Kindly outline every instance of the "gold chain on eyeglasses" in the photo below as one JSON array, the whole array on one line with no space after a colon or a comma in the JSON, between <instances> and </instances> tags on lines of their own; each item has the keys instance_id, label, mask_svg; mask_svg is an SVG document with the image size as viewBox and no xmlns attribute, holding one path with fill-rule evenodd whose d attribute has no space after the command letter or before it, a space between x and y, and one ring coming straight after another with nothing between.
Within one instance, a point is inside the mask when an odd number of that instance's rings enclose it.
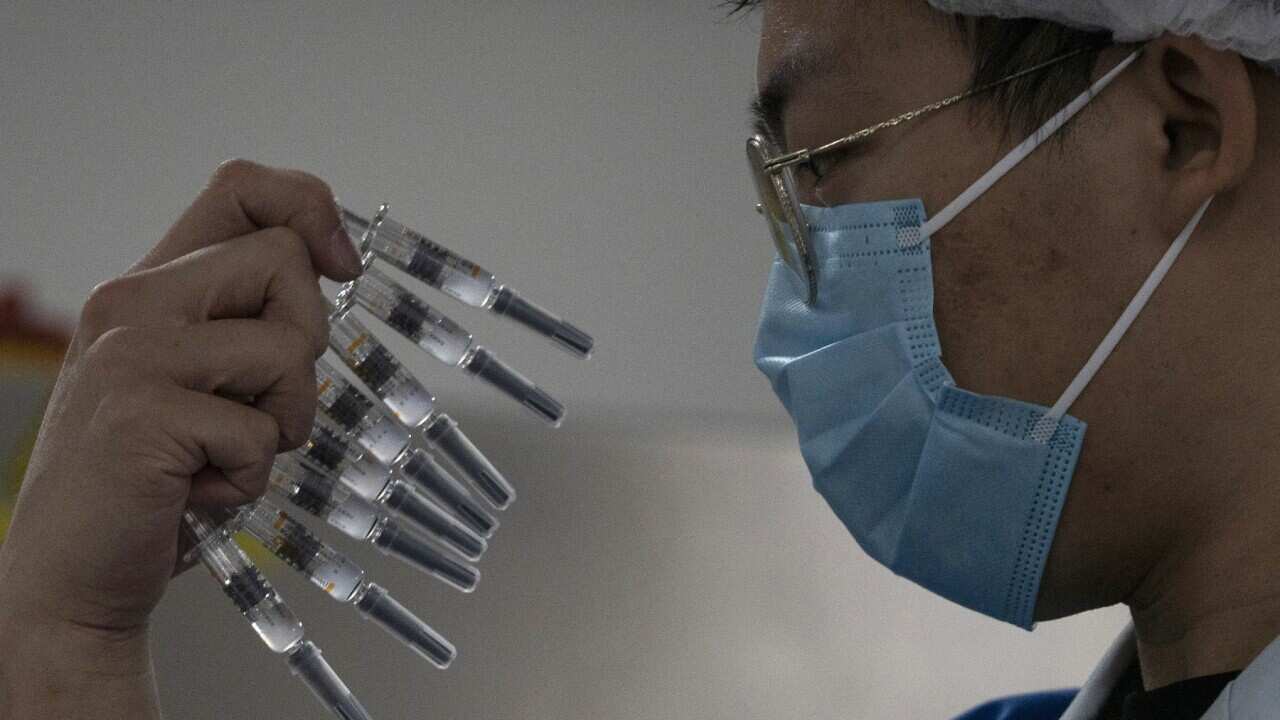
<instances>
[{"instance_id":1,"label":"gold chain on eyeglasses","mask_svg":"<svg viewBox=\"0 0 1280 720\"><path fill-rule=\"evenodd\" d=\"M789 166L809 161L813 156L823 154L863 139L875 133L942 109L968 98L1008 83L1057 63L1097 48L1084 47L1055 57L990 83L904 113L813 149L804 149L779 156L764 163L764 170L771 172Z\"/></svg>"}]
</instances>

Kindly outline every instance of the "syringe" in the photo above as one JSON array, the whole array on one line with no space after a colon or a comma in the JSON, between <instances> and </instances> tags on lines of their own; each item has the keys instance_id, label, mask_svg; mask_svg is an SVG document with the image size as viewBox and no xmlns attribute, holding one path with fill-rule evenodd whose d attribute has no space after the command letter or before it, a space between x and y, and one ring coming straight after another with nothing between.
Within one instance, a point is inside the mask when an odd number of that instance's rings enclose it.
<instances>
[{"instance_id":1,"label":"syringe","mask_svg":"<svg viewBox=\"0 0 1280 720\"><path fill-rule=\"evenodd\" d=\"M411 437L409 430L350 382L332 365L322 357L316 364L318 410L356 439L360 446L382 463L390 465L395 461L409 444Z\"/></svg>"},{"instance_id":2,"label":"syringe","mask_svg":"<svg viewBox=\"0 0 1280 720\"><path fill-rule=\"evenodd\" d=\"M515 498L514 488L461 431L451 418L434 410L434 398L414 377L405 371L391 353L355 318L349 315L333 320L330 346L340 358L386 406L400 423L408 429L421 429L420 436L428 446L436 449L475 483L487 498L498 508L505 508Z\"/></svg>"},{"instance_id":3,"label":"syringe","mask_svg":"<svg viewBox=\"0 0 1280 720\"><path fill-rule=\"evenodd\" d=\"M297 461L283 456L276 458L271 475L270 491L305 511L318 517L354 539L368 541L384 552L395 556L464 592L471 592L479 582L480 572L474 567L453 558L403 527L393 517L378 511L376 507L331 478L308 468Z\"/></svg>"},{"instance_id":4,"label":"syringe","mask_svg":"<svg viewBox=\"0 0 1280 720\"><path fill-rule=\"evenodd\" d=\"M284 652L302 640L304 632L302 624L286 605L270 583L234 541L226 528L220 526L203 512L189 510L184 513L183 527L193 544L184 559L188 561L198 558L268 647L275 653Z\"/></svg>"},{"instance_id":5,"label":"syringe","mask_svg":"<svg viewBox=\"0 0 1280 720\"><path fill-rule=\"evenodd\" d=\"M293 674L305 683L313 693L334 715L342 720L371 720L370 716L341 679L324 659L318 647L312 641L302 641L288 652L287 661Z\"/></svg>"},{"instance_id":6,"label":"syringe","mask_svg":"<svg viewBox=\"0 0 1280 720\"><path fill-rule=\"evenodd\" d=\"M488 460L461 430L456 422L446 414L438 413L422 426L414 439L437 451L474 483L489 502L499 509L504 509L515 499L515 490L502 474ZM428 475L445 472L429 456L419 450L414 455L419 461L420 470L416 470L406 463L403 467L406 475L426 484Z\"/></svg>"},{"instance_id":7,"label":"syringe","mask_svg":"<svg viewBox=\"0 0 1280 720\"><path fill-rule=\"evenodd\" d=\"M490 537L498 524L497 520L474 501L466 488L427 454L413 445L413 433L349 382L331 365L323 359L317 363L316 369L319 392L318 412L335 426L341 428L365 450L383 463L412 480L416 486L438 500L467 526L483 537ZM484 488L486 496L509 502L514 493L509 484L457 428L456 423L442 413L433 413L426 424L434 429L441 442L424 442L429 446L434 446Z\"/></svg>"},{"instance_id":8,"label":"syringe","mask_svg":"<svg viewBox=\"0 0 1280 720\"><path fill-rule=\"evenodd\" d=\"M409 373L405 370L391 352L360 322L349 314L331 316L330 348L378 398L382 400L397 418L407 426L412 427L432 413L435 398Z\"/></svg>"},{"instance_id":9,"label":"syringe","mask_svg":"<svg viewBox=\"0 0 1280 720\"><path fill-rule=\"evenodd\" d=\"M294 674L304 681L317 697L340 720L371 720L370 716L332 668L323 659L319 650L313 643L304 640L303 626L267 580L233 540L227 527L218 525L203 512L188 510L184 515L183 527L192 541L192 547L184 558L189 561L197 556L272 652L284 653Z\"/></svg>"},{"instance_id":10,"label":"syringe","mask_svg":"<svg viewBox=\"0 0 1280 720\"><path fill-rule=\"evenodd\" d=\"M565 407L547 392L504 363L483 347L470 345L470 335L465 335L465 349L456 361L450 363L483 380L553 426L558 426L564 417ZM360 294L370 297L375 291L364 281L378 271L369 267L365 276L344 288L338 298L338 303L331 319L331 348L336 341L354 355L366 341L368 330L350 314L350 308ZM375 317L387 323L410 339L419 342L416 338L423 337L422 327L427 323L427 313L432 311L406 291L400 290L404 295L397 295L395 300L375 305L370 301L365 305ZM454 351L463 344L459 337L448 340ZM446 353L437 350L435 357L444 358ZM334 348L341 354L343 350L339 347ZM415 308L410 315L409 307ZM427 343L434 349L435 344Z\"/></svg>"},{"instance_id":11,"label":"syringe","mask_svg":"<svg viewBox=\"0 0 1280 720\"><path fill-rule=\"evenodd\" d=\"M498 284L494 275L468 260L388 217L389 206L383 204L371 222L345 208L341 210L343 222L349 234L360 242L362 251L371 252L424 283L468 305L489 309L495 313L509 317L539 334L549 338L573 354L588 358L594 345L591 336L549 312L522 298L508 287Z\"/></svg>"},{"instance_id":12,"label":"syringe","mask_svg":"<svg viewBox=\"0 0 1280 720\"><path fill-rule=\"evenodd\" d=\"M418 492L407 482L371 456L363 454L347 440L339 429L328 424L322 415L316 418L311 437L293 453L303 465L316 472L338 480L347 488L366 500L398 512L413 523L468 559L478 560L487 548L485 539L444 509Z\"/></svg>"},{"instance_id":13,"label":"syringe","mask_svg":"<svg viewBox=\"0 0 1280 720\"><path fill-rule=\"evenodd\" d=\"M314 584L336 601L350 603L367 619L372 620L423 657L441 669L447 668L456 655L455 646L389 595L384 589L365 578L365 570L314 535L301 523L291 517L266 497L251 505L242 508L233 522L292 568L305 575Z\"/></svg>"},{"instance_id":14,"label":"syringe","mask_svg":"<svg viewBox=\"0 0 1280 720\"><path fill-rule=\"evenodd\" d=\"M476 568L433 546L374 505L396 509L466 556L479 557L498 522L421 446L433 449L470 480L495 507L505 508L515 496L513 488L448 416L434 410L434 398L348 310L356 303L441 361L467 370L556 426L564 416L563 405L474 342L470 333L371 266L376 256L462 302L509 317L582 357L589 356L594 342L588 334L520 297L482 268L386 217L385 204L371 222L343 209L343 222L351 234L360 236L366 280L344 284L331 320L330 346L391 413L372 403L352 383L321 380L318 394L325 421L305 448L274 460L269 492L320 518L353 538L364 540L463 591L474 590L481 575ZM449 664L456 652L451 644L364 576L364 570L321 541L268 500L261 499L221 527L198 510L185 513L183 525L194 541L187 559L197 556L269 648L286 655L292 670L336 716L345 720L368 720L368 714L304 634L301 623L230 536L234 528L242 528L336 599L352 605L441 668ZM447 510L416 491L415 486L447 506ZM340 377L322 362L320 373Z\"/></svg>"},{"instance_id":15,"label":"syringe","mask_svg":"<svg viewBox=\"0 0 1280 720\"><path fill-rule=\"evenodd\" d=\"M376 267L369 267L353 285L352 295L357 303L439 361L450 366L460 365L472 346L474 337L467 330L401 286Z\"/></svg>"}]
</instances>

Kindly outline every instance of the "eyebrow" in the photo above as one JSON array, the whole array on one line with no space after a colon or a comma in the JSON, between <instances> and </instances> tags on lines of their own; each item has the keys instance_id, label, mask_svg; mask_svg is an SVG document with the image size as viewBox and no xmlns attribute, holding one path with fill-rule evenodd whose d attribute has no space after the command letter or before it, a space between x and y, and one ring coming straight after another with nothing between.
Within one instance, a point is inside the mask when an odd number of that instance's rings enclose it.
<instances>
[{"instance_id":1,"label":"eyebrow","mask_svg":"<svg viewBox=\"0 0 1280 720\"><path fill-rule=\"evenodd\" d=\"M785 112L790 101L801 87L819 73L829 71L832 66L831 54L821 53L810 45L786 54L770 72L762 88L750 102L749 111L754 132L763 136L776 146L785 149Z\"/></svg>"}]
</instances>

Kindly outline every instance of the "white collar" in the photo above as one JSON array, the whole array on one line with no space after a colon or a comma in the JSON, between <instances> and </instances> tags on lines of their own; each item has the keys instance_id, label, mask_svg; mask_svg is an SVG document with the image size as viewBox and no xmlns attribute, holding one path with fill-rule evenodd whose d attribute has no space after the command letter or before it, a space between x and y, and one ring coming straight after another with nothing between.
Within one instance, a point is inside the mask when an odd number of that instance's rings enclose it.
<instances>
[{"instance_id":1,"label":"white collar","mask_svg":"<svg viewBox=\"0 0 1280 720\"><path fill-rule=\"evenodd\" d=\"M1090 674L1079 692L1059 720L1094 720L1101 710L1116 684L1137 657L1136 638L1133 623L1128 623L1104 654L1100 662Z\"/></svg>"},{"instance_id":2,"label":"white collar","mask_svg":"<svg viewBox=\"0 0 1280 720\"><path fill-rule=\"evenodd\" d=\"M1255 658L1239 676L1225 687L1201 720L1275 720L1280 717L1280 638L1277 638ZM1133 625L1129 622L1108 649L1059 720L1095 720L1119 680L1137 657L1136 638Z\"/></svg>"}]
</instances>

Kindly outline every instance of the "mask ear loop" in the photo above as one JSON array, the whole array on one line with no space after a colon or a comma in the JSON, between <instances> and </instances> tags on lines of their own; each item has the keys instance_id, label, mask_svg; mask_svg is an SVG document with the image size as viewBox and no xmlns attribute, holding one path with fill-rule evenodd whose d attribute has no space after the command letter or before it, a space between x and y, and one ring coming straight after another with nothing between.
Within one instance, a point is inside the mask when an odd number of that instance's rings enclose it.
<instances>
[{"instance_id":1,"label":"mask ear loop","mask_svg":"<svg viewBox=\"0 0 1280 720\"><path fill-rule=\"evenodd\" d=\"M1134 62L1141 52L1141 48L1132 53L1099 79L1047 121L1031 135L1016 146L976 181L948 204L945 208L922 225L919 243L923 238L932 236L989 189L999 180L1071 119L1092 100L1125 69Z\"/></svg>"},{"instance_id":2,"label":"mask ear loop","mask_svg":"<svg viewBox=\"0 0 1280 720\"><path fill-rule=\"evenodd\" d=\"M1214 197L1209 197L1199 208L1162 257L1117 321L1061 396L1048 412L1039 419L1028 434L1028 438L1039 443L1047 443L1054 433L1063 415L1092 379L1146 304L1162 281L1201 221Z\"/></svg>"},{"instance_id":3,"label":"mask ear loop","mask_svg":"<svg viewBox=\"0 0 1280 720\"><path fill-rule=\"evenodd\" d=\"M919 234L914 234L903 244L914 245L934 235L976 200L1069 121L1139 57L1142 51L1140 47L1098 79L1023 141L1013 148L998 162L940 211L921 226ZM1162 258L1124 312L1053 407L1037 420L1028 434L1028 439L1044 445L1051 438L1065 412L1092 379L1154 292L1202 218L1212 198L1209 198L1199 209Z\"/></svg>"}]
</instances>

